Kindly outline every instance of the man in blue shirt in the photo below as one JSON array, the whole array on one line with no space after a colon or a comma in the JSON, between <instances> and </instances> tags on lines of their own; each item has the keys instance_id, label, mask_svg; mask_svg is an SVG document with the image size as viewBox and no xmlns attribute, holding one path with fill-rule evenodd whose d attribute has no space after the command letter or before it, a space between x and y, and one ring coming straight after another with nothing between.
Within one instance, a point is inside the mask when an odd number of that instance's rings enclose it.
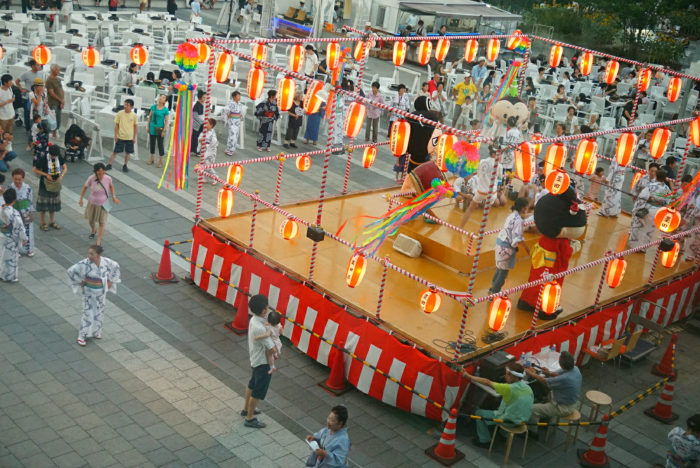
<instances>
[{"instance_id":1,"label":"man in blue shirt","mask_svg":"<svg viewBox=\"0 0 700 468\"><path fill-rule=\"evenodd\" d=\"M562 351L559 360L559 365L563 371L554 373L545 368L541 369L543 376L538 374L531 368L525 368L526 374L548 388L550 391L547 403L534 405L529 423L538 423L541 418L547 418L549 423L552 418L567 416L575 410L580 397L582 378L580 371L575 365L574 355L567 351ZM537 426L535 426L535 430L530 432L530 436L538 441Z\"/></svg>"},{"instance_id":2,"label":"man in blue shirt","mask_svg":"<svg viewBox=\"0 0 700 468\"><path fill-rule=\"evenodd\" d=\"M488 70L485 64L486 62L486 58L482 56L478 58L478 65L473 66L471 74L473 78L475 84L478 89L481 90L483 86L483 81L487 76Z\"/></svg>"}]
</instances>

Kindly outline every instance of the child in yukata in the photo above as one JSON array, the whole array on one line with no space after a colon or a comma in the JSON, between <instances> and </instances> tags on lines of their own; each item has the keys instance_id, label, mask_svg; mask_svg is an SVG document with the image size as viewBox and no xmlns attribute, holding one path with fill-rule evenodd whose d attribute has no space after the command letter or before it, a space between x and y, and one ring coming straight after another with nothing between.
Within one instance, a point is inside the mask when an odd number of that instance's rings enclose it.
<instances>
[{"instance_id":1,"label":"child in yukata","mask_svg":"<svg viewBox=\"0 0 700 468\"><path fill-rule=\"evenodd\" d=\"M275 311L268 312L267 321L267 333L259 336L255 337L256 341L268 338L269 337L273 342L275 346L273 348L266 350L266 355L270 369L268 373L271 374L276 370L275 364L275 360L278 359L281 354L282 344L279 335L282 328L280 324L281 319L281 315Z\"/></svg>"},{"instance_id":2,"label":"child in yukata","mask_svg":"<svg viewBox=\"0 0 700 468\"><path fill-rule=\"evenodd\" d=\"M594 175L590 176L589 180L591 181L588 191L585 198L591 199L597 202L599 201L599 196L600 188L602 184L608 184L608 180L604 176L604 169L601 167L597 167L595 171Z\"/></svg>"},{"instance_id":3,"label":"child in yukata","mask_svg":"<svg viewBox=\"0 0 700 468\"><path fill-rule=\"evenodd\" d=\"M512 212L507 218L503 228L500 232L496 242L495 257L497 269L492 281L492 285L488 294L494 294L500 292L510 271L515 267L518 245L522 246L529 255L530 249L524 241L523 233L524 229L524 222L523 218L527 211L529 202L524 198L517 198L514 204L511 208Z\"/></svg>"},{"instance_id":4,"label":"child in yukata","mask_svg":"<svg viewBox=\"0 0 700 468\"><path fill-rule=\"evenodd\" d=\"M206 123L206 135L204 139L199 141L198 153L202 152L201 151L202 144L206 145L205 150L204 157L202 161L202 165L211 165L215 163L216 156L218 145L218 141L216 133L213 129L217 121L210 117ZM213 168L205 169L205 171L217 177L217 175ZM218 183L213 178L211 184L215 185Z\"/></svg>"}]
</instances>

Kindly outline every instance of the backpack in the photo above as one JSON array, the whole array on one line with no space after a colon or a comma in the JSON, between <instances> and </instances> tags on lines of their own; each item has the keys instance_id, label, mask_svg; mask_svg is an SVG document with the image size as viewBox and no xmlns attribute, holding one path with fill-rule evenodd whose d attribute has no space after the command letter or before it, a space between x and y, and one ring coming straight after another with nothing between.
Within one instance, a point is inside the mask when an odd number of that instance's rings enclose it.
<instances>
[{"instance_id":1,"label":"backpack","mask_svg":"<svg viewBox=\"0 0 700 468\"><path fill-rule=\"evenodd\" d=\"M14 99L13 106L14 109L22 109L24 108L26 103L26 99L23 97L22 93L19 88L15 85L14 84L11 88L12 90Z\"/></svg>"}]
</instances>

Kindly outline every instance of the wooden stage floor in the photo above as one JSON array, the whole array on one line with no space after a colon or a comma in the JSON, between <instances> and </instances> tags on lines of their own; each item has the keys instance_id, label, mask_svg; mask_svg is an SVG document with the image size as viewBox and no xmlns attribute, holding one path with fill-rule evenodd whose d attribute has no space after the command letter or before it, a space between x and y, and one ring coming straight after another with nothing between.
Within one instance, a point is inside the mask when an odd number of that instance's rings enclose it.
<instances>
[{"instance_id":1,"label":"wooden stage floor","mask_svg":"<svg viewBox=\"0 0 700 468\"><path fill-rule=\"evenodd\" d=\"M452 359L453 353L444 349L445 342L456 341L463 310L457 301L444 297L439 311L426 315L419 306L419 299L426 287L389 269L380 317L385 325L446 359ZM452 268L426 257L410 258L392 249L394 239L386 241L379 252L379 256L389 255L394 264L448 290L467 291L470 278L458 274L458 270L470 272L472 258L463 255L468 245L468 238L445 226L430 225L419 219L402 228L408 235L417 234L436 244L431 247L446 258L457 258ZM331 239L326 239L319 244L314 279L316 285L330 294L371 316L375 315L382 266L372 260L361 284L353 289L347 286L343 277L352 253L349 248ZM257 213L254 247L257 252L282 267L304 278L308 276L312 241L305 237L306 229L302 225L296 239L287 242L279 235L278 228L284 217L273 210L262 210ZM617 220L596 216L594 209L591 213L582 251L571 257L570 268L603 257L607 250L622 251L625 247L631 217L622 214ZM358 216L382 216L388 209L385 190L329 199L324 202L322 227L334 234L345 220ZM600 265L569 276L565 279L561 301L564 311L557 320L562 321L583 313L592 306L603 269ZM646 254L638 253L627 256L628 267L622 282L615 290L604 285L601 304L620 298L641 289L647 282L655 252L651 248ZM217 218L207 219L204 224L226 237L247 246L250 234L250 212L234 215L225 219ZM474 297L486 296L493 275L493 249L497 236L493 234L485 238L474 290ZM515 308L520 293L509 296L514 306L504 330L508 335L504 342L515 340L530 328L532 315ZM485 302L469 310L466 327L475 339L477 348L491 348L480 340L488 324L488 308ZM522 251L515 267L508 276L504 288L510 288L527 282L530 268L529 257ZM433 210L438 217L454 225L460 224L461 212L444 200ZM315 220L318 202L286 205L282 207L302 219ZM691 269L693 263L680 258L676 266L670 270L659 265L655 273L655 283ZM510 211L509 205L492 209L487 229L501 228ZM369 219L350 220L340 236L350 242ZM477 231L483 210L476 209L465 228L469 232ZM536 243L537 236L527 234L528 243ZM538 326L556 323L539 321Z\"/></svg>"}]
</instances>

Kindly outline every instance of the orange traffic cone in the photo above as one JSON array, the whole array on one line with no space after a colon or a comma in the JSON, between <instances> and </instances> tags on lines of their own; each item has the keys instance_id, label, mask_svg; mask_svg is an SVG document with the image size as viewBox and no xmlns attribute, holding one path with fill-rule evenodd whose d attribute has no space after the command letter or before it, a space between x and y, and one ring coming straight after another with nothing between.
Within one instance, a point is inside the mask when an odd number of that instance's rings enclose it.
<instances>
[{"instance_id":1,"label":"orange traffic cone","mask_svg":"<svg viewBox=\"0 0 700 468\"><path fill-rule=\"evenodd\" d=\"M318 383L319 386L333 395L338 396L348 391L352 387L346 384L345 380L344 357L345 353L340 350L344 349L344 341L340 341L336 344L337 346L335 356L329 377L325 382Z\"/></svg>"},{"instance_id":2,"label":"orange traffic cone","mask_svg":"<svg viewBox=\"0 0 700 468\"><path fill-rule=\"evenodd\" d=\"M425 450L426 455L443 465L448 467L453 465L465 457L463 453L455 449L457 410L453 408L451 412L442 434L439 443L430 447Z\"/></svg>"},{"instance_id":3,"label":"orange traffic cone","mask_svg":"<svg viewBox=\"0 0 700 468\"><path fill-rule=\"evenodd\" d=\"M235 334L239 336L247 335L248 331L249 321L249 315L247 306L245 307L238 307L235 318L233 322L225 324L224 327ZM247 295L248 291L247 288L242 288L242 293Z\"/></svg>"},{"instance_id":4,"label":"orange traffic cone","mask_svg":"<svg viewBox=\"0 0 700 468\"><path fill-rule=\"evenodd\" d=\"M173 276L171 265L169 244L169 240L165 239L164 246L158 272L150 275L156 284L160 284L177 283L178 279Z\"/></svg>"},{"instance_id":5,"label":"orange traffic cone","mask_svg":"<svg viewBox=\"0 0 700 468\"><path fill-rule=\"evenodd\" d=\"M678 419L679 415L672 412L672 402L676 376L676 375L672 373L664 388L657 405L644 411L646 415L659 421L669 424Z\"/></svg>"},{"instance_id":6,"label":"orange traffic cone","mask_svg":"<svg viewBox=\"0 0 700 468\"><path fill-rule=\"evenodd\" d=\"M675 350L678 337L677 334L674 334L665 353L661 363L654 365L651 372L654 375L662 377L669 377L673 373L677 374L677 370L674 368Z\"/></svg>"},{"instance_id":7,"label":"orange traffic cone","mask_svg":"<svg viewBox=\"0 0 700 468\"><path fill-rule=\"evenodd\" d=\"M578 449L577 453L579 462L580 465L585 468L598 467L610 468L609 458L605 453L605 448L609 421L609 417L606 413L604 416L601 424L594 439L591 444L589 450L582 449Z\"/></svg>"}]
</instances>

